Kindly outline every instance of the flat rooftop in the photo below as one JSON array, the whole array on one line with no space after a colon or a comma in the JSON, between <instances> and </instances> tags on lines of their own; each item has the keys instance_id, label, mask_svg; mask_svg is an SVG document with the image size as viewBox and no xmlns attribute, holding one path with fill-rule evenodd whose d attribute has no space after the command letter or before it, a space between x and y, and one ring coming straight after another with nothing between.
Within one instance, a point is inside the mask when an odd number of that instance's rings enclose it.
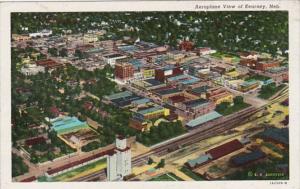
<instances>
[{"instance_id":1,"label":"flat rooftop","mask_svg":"<svg viewBox=\"0 0 300 189\"><path fill-rule=\"evenodd\" d=\"M153 79L146 79L148 80L143 80L146 82L152 85L153 86L163 84L163 83L157 80Z\"/></svg>"},{"instance_id":2,"label":"flat rooftop","mask_svg":"<svg viewBox=\"0 0 300 189\"><path fill-rule=\"evenodd\" d=\"M106 58L114 58L123 57L127 57L125 55L119 54L113 54L104 56Z\"/></svg>"},{"instance_id":3,"label":"flat rooftop","mask_svg":"<svg viewBox=\"0 0 300 189\"><path fill-rule=\"evenodd\" d=\"M164 109L162 106L156 106L152 107L138 111L137 113L144 115L149 113Z\"/></svg>"},{"instance_id":4,"label":"flat rooftop","mask_svg":"<svg viewBox=\"0 0 300 189\"><path fill-rule=\"evenodd\" d=\"M110 100L115 100L116 99L128 97L132 95L133 93L129 91L123 91L125 92L116 93L105 97Z\"/></svg>"},{"instance_id":5,"label":"flat rooftop","mask_svg":"<svg viewBox=\"0 0 300 189\"><path fill-rule=\"evenodd\" d=\"M75 117L70 117L66 116L64 117L60 117L50 120L50 122L52 125L52 127L51 128L55 130L55 131L59 133L69 129L72 130L76 130L81 128L88 127L86 123L79 120Z\"/></svg>"},{"instance_id":6,"label":"flat rooftop","mask_svg":"<svg viewBox=\"0 0 300 189\"><path fill-rule=\"evenodd\" d=\"M186 124L189 127L194 127L199 126L199 125L209 121L213 120L222 116L222 115L216 112L217 111L213 111L211 112L198 117L197 118L190 121Z\"/></svg>"},{"instance_id":7,"label":"flat rooftop","mask_svg":"<svg viewBox=\"0 0 300 189\"><path fill-rule=\"evenodd\" d=\"M190 75L186 75L182 74L184 75L173 76L175 77L170 77L169 76L168 81L176 81L183 84L190 84L195 83L200 81L200 79L196 77Z\"/></svg>"},{"instance_id":8,"label":"flat rooftop","mask_svg":"<svg viewBox=\"0 0 300 189\"><path fill-rule=\"evenodd\" d=\"M186 105L186 106L191 108L196 107L207 104L209 101L205 99L200 98L200 99L193 100L182 103Z\"/></svg>"},{"instance_id":9,"label":"flat rooftop","mask_svg":"<svg viewBox=\"0 0 300 189\"><path fill-rule=\"evenodd\" d=\"M177 88L172 88L170 89L169 89L158 91L155 92L158 93L160 95L165 95L175 93L181 92L182 91Z\"/></svg>"}]
</instances>

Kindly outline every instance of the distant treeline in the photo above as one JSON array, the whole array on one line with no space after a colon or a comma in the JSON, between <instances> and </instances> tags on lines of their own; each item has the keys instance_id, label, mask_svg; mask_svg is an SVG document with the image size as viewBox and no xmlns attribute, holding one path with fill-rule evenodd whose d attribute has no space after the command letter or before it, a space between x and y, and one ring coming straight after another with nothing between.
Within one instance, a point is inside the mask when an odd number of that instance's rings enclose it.
<instances>
[{"instance_id":1,"label":"distant treeline","mask_svg":"<svg viewBox=\"0 0 300 189\"><path fill-rule=\"evenodd\" d=\"M73 33L81 33L91 29L105 29L107 32L105 38L120 39L124 36L129 36L133 38L140 38L141 40L154 42L158 44L168 44L176 48L179 40L188 39L192 41L198 46L209 46L220 51L234 52L246 50L253 50L263 52L267 52L275 55L279 49L286 57L288 48L288 11L283 11L229 12L225 12L108 12L94 13L90 12L68 13L12 13L12 33L18 33L35 32L42 29L52 29L55 34L59 34L66 30L72 30ZM28 28L28 30L23 29Z\"/></svg>"}]
</instances>

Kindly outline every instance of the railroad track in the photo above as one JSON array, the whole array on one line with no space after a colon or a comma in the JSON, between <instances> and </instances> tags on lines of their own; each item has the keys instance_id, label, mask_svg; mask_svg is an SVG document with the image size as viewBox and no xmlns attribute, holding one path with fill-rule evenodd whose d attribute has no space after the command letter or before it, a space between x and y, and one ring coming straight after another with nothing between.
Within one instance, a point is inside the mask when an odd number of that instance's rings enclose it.
<instances>
[{"instance_id":1,"label":"railroad track","mask_svg":"<svg viewBox=\"0 0 300 189\"><path fill-rule=\"evenodd\" d=\"M143 154L137 156L133 158L132 162L132 166L139 166L143 165L147 163L148 159L151 155L162 156L173 151L180 149L180 146L187 146L205 139L221 134L226 131L234 128L248 121L248 117L249 118L256 113L262 110L266 107L275 103L279 102L288 97L288 94L284 93L283 95L275 98L267 104L259 108L250 107L245 109L234 115L230 115L225 117L226 118L222 117L215 121L212 121L208 123L204 123L207 125L211 124L211 128L205 130L201 130L200 128L190 131L190 134L176 140L157 146L149 151ZM104 169L100 171L73 181L100 181L106 179L106 174Z\"/></svg>"},{"instance_id":2,"label":"railroad track","mask_svg":"<svg viewBox=\"0 0 300 189\"><path fill-rule=\"evenodd\" d=\"M170 141L169 143L163 144L152 149L148 152L137 156L133 158L132 163L133 166L140 166L146 164L148 160L149 156L153 155L160 156L164 155L168 153L179 149L179 146L185 145L189 145L222 133L227 130L231 129L241 124L247 118L261 110L251 107L244 111L234 117L234 119L225 120L223 119L218 121L218 123L211 128L206 130L197 130L191 131L191 134L174 141ZM105 176L105 169L93 174L74 180L75 181L92 181L99 180Z\"/></svg>"}]
</instances>

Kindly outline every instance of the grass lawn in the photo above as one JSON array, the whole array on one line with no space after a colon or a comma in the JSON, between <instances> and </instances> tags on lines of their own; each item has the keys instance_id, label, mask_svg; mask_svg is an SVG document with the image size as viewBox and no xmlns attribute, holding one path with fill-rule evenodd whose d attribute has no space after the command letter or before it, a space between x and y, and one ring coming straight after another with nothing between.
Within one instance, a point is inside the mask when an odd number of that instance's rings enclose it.
<instances>
[{"instance_id":1,"label":"grass lawn","mask_svg":"<svg viewBox=\"0 0 300 189\"><path fill-rule=\"evenodd\" d=\"M219 172L223 170L221 169L216 165L212 165L214 166L209 167L209 172L213 173L214 172Z\"/></svg>"},{"instance_id":2,"label":"grass lawn","mask_svg":"<svg viewBox=\"0 0 300 189\"><path fill-rule=\"evenodd\" d=\"M250 104L244 103L240 103L242 104L238 104L236 105L230 106L227 108L223 110L218 112L219 113L225 116L241 110L250 106Z\"/></svg>"},{"instance_id":3,"label":"grass lawn","mask_svg":"<svg viewBox=\"0 0 300 189\"><path fill-rule=\"evenodd\" d=\"M45 117L37 107L30 107L25 110L28 112L28 113L30 117L32 117L35 122L40 122L38 121L43 120L44 116Z\"/></svg>"},{"instance_id":4,"label":"grass lawn","mask_svg":"<svg viewBox=\"0 0 300 189\"><path fill-rule=\"evenodd\" d=\"M253 79L261 81L265 81L271 79L271 78L266 76L260 75L253 75L245 79L245 81L253 80Z\"/></svg>"},{"instance_id":5,"label":"grass lawn","mask_svg":"<svg viewBox=\"0 0 300 189\"><path fill-rule=\"evenodd\" d=\"M230 54L221 52L217 52L212 54L211 55L211 56L217 58L221 59L226 57L230 58L234 58L233 59L234 62L239 61L240 58L237 56Z\"/></svg>"},{"instance_id":6,"label":"grass lawn","mask_svg":"<svg viewBox=\"0 0 300 189\"><path fill-rule=\"evenodd\" d=\"M154 142L150 141L152 142L149 144L147 144L140 142L147 147L151 147L152 146L166 141L179 136L184 134L187 132L183 132L183 133L177 135L171 136L165 139L162 139L158 141Z\"/></svg>"},{"instance_id":7,"label":"grass lawn","mask_svg":"<svg viewBox=\"0 0 300 189\"><path fill-rule=\"evenodd\" d=\"M164 174L151 179L148 181L183 181L183 180L174 174L172 173L166 173L168 174Z\"/></svg>"},{"instance_id":8,"label":"grass lawn","mask_svg":"<svg viewBox=\"0 0 300 189\"><path fill-rule=\"evenodd\" d=\"M200 181L204 180L201 176L195 173L186 167L183 167L179 170L191 178L196 181Z\"/></svg>"},{"instance_id":9,"label":"grass lawn","mask_svg":"<svg viewBox=\"0 0 300 189\"><path fill-rule=\"evenodd\" d=\"M81 176L87 175L92 173L103 169L106 168L106 158L102 159L97 161L83 166L67 172L60 175L56 176L52 178L52 181L68 181L72 179L75 179Z\"/></svg>"},{"instance_id":10,"label":"grass lawn","mask_svg":"<svg viewBox=\"0 0 300 189\"><path fill-rule=\"evenodd\" d=\"M264 89L262 88L258 96L260 98L264 99L268 99L278 92L279 91L284 88L284 86L286 85L282 84L277 87L274 85L270 85L267 89L267 87Z\"/></svg>"}]
</instances>

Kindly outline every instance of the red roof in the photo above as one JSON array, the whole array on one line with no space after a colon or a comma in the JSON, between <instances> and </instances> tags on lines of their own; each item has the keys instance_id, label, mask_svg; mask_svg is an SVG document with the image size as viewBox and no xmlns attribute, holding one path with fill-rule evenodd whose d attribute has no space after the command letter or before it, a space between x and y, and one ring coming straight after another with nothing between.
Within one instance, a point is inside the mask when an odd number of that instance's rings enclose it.
<instances>
[{"instance_id":1,"label":"red roof","mask_svg":"<svg viewBox=\"0 0 300 189\"><path fill-rule=\"evenodd\" d=\"M63 64L58 63L55 61L51 59L45 59L47 60L42 60L36 61L36 64L40 66L43 66L49 68L55 68L60 66Z\"/></svg>"},{"instance_id":2,"label":"red roof","mask_svg":"<svg viewBox=\"0 0 300 189\"><path fill-rule=\"evenodd\" d=\"M169 121L173 121L178 119L178 115L174 113L169 114L171 115L166 116L166 119Z\"/></svg>"},{"instance_id":3,"label":"red roof","mask_svg":"<svg viewBox=\"0 0 300 189\"><path fill-rule=\"evenodd\" d=\"M46 139L43 137L35 137L37 138L32 138L25 141L25 144L29 146L37 144L44 142L45 142Z\"/></svg>"},{"instance_id":4,"label":"red roof","mask_svg":"<svg viewBox=\"0 0 300 189\"><path fill-rule=\"evenodd\" d=\"M77 161L71 162L73 163L66 164L62 166L52 169L48 171L47 170L47 174L51 175L53 174L64 170L81 164L85 162L87 162L100 157L106 155L109 151L109 150L107 151L101 152L88 157Z\"/></svg>"},{"instance_id":5,"label":"red roof","mask_svg":"<svg viewBox=\"0 0 300 189\"><path fill-rule=\"evenodd\" d=\"M243 148L243 144L238 140L236 139L221 145L208 151L206 151L206 154L210 154L212 157L212 159L217 159L233 152L242 148Z\"/></svg>"},{"instance_id":6,"label":"red roof","mask_svg":"<svg viewBox=\"0 0 300 189\"><path fill-rule=\"evenodd\" d=\"M190 51L193 50L194 46L193 42L189 41L184 41L180 43L179 48L182 50Z\"/></svg>"},{"instance_id":7,"label":"red roof","mask_svg":"<svg viewBox=\"0 0 300 189\"><path fill-rule=\"evenodd\" d=\"M91 102L85 102L83 105L84 109L87 110L91 110L93 107L93 103Z\"/></svg>"},{"instance_id":8,"label":"red roof","mask_svg":"<svg viewBox=\"0 0 300 189\"><path fill-rule=\"evenodd\" d=\"M53 106L50 108L50 112L55 116L58 116L60 113L59 109L57 107Z\"/></svg>"},{"instance_id":9,"label":"red roof","mask_svg":"<svg viewBox=\"0 0 300 189\"><path fill-rule=\"evenodd\" d=\"M16 92L19 93L30 93L31 91L31 90L26 88L18 87L17 89L16 87Z\"/></svg>"},{"instance_id":10,"label":"red roof","mask_svg":"<svg viewBox=\"0 0 300 189\"><path fill-rule=\"evenodd\" d=\"M29 177L20 181L21 182L32 182L36 180L37 178L34 176L30 177Z\"/></svg>"},{"instance_id":11,"label":"red roof","mask_svg":"<svg viewBox=\"0 0 300 189\"><path fill-rule=\"evenodd\" d=\"M177 103L185 101L185 97L182 95L175 95L177 96L173 96L169 98L173 103Z\"/></svg>"}]
</instances>

